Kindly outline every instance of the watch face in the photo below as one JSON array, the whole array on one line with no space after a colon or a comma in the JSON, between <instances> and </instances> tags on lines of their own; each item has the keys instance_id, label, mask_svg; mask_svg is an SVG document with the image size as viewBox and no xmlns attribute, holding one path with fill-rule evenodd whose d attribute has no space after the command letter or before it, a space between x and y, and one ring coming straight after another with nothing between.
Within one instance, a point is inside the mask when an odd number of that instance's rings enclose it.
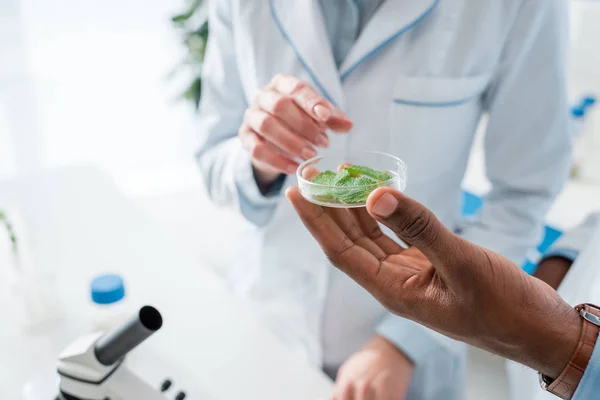
<instances>
[{"instance_id":1,"label":"watch face","mask_svg":"<svg viewBox=\"0 0 600 400\"><path fill-rule=\"evenodd\" d=\"M600 318L582 309L580 313L583 318L589 322L599 327L600 327Z\"/></svg>"}]
</instances>

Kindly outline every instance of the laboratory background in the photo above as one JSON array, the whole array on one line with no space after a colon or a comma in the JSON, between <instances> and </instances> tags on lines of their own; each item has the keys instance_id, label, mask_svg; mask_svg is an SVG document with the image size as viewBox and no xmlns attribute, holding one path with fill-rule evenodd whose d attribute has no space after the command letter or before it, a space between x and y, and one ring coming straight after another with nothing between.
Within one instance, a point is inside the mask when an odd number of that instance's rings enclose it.
<instances>
[{"instance_id":1,"label":"laboratory background","mask_svg":"<svg viewBox=\"0 0 600 400\"><path fill-rule=\"evenodd\" d=\"M146 304L149 321L163 326L127 356L127 371L119 378L134 381L141 399L217 400L327 399L334 385L326 375L311 366L255 318L245 303L231 295L223 280L232 255L231 233L246 222L234 211L214 206L207 195L194 154L200 146L196 110L201 84L198 80L206 36L204 4L179 0L107 0L100 2L68 0L0 0L0 399L45 400L56 384L56 368L60 352L87 332L112 329ZM562 233L575 227L600 208L600 105L594 102L600 95L600 0L569 0L570 38L568 79L570 127L574 140L574 162L569 180L548 213L543 243L529 253L523 268L531 273L541 256ZM476 349L468 349L467 400L546 399L536 386L536 373ZM484 172L483 136L486 120L482 118L465 179L463 213L467 219L476 214L490 185ZM578 282L595 288L600 282Z\"/></svg>"}]
</instances>

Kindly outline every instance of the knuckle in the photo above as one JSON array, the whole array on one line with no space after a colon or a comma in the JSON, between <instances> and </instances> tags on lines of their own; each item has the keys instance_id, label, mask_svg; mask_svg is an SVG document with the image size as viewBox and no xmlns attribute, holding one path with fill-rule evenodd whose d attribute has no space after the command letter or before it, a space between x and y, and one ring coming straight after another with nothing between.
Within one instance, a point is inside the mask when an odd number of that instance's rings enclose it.
<instances>
[{"instance_id":1,"label":"knuckle","mask_svg":"<svg viewBox=\"0 0 600 400\"><path fill-rule=\"evenodd\" d=\"M264 92L262 90L260 91L259 91L253 96L251 104L254 105L258 105L260 102L260 100Z\"/></svg>"},{"instance_id":2,"label":"knuckle","mask_svg":"<svg viewBox=\"0 0 600 400\"><path fill-rule=\"evenodd\" d=\"M330 249L331 248L327 248L323 250L326 256L326 257L330 264L336 267L341 267L341 255L342 253L336 250Z\"/></svg>"},{"instance_id":3,"label":"knuckle","mask_svg":"<svg viewBox=\"0 0 600 400\"><path fill-rule=\"evenodd\" d=\"M285 96L281 96L274 101L272 112L276 114L280 114L286 111L292 104L292 99L289 99L291 98Z\"/></svg>"},{"instance_id":4,"label":"knuckle","mask_svg":"<svg viewBox=\"0 0 600 400\"><path fill-rule=\"evenodd\" d=\"M265 114L267 115L263 116L259 124L258 129L262 132L270 131L275 123L275 118L269 114Z\"/></svg>"},{"instance_id":5,"label":"knuckle","mask_svg":"<svg viewBox=\"0 0 600 400\"><path fill-rule=\"evenodd\" d=\"M250 152L252 159L259 160L263 160L266 149L266 146L263 144L258 144L254 145Z\"/></svg>"},{"instance_id":6,"label":"knuckle","mask_svg":"<svg viewBox=\"0 0 600 400\"><path fill-rule=\"evenodd\" d=\"M357 381L355 385L356 391L362 395L364 395L370 392L372 388L372 383L368 380L365 379Z\"/></svg>"},{"instance_id":7,"label":"knuckle","mask_svg":"<svg viewBox=\"0 0 600 400\"><path fill-rule=\"evenodd\" d=\"M284 80L285 78L286 80L288 76L285 74L281 73L277 73L273 78L271 82L272 83L278 82Z\"/></svg>"},{"instance_id":8,"label":"knuckle","mask_svg":"<svg viewBox=\"0 0 600 400\"><path fill-rule=\"evenodd\" d=\"M366 232L367 236L373 240L375 240L380 238L383 236L383 232L379 226L380 225L376 224L373 226Z\"/></svg>"},{"instance_id":9,"label":"knuckle","mask_svg":"<svg viewBox=\"0 0 600 400\"><path fill-rule=\"evenodd\" d=\"M321 102L321 98L320 96L316 94L311 92L306 95L305 102L308 108L309 107L311 109L315 106L320 102Z\"/></svg>"},{"instance_id":10,"label":"knuckle","mask_svg":"<svg viewBox=\"0 0 600 400\"><path fill-rule=\"evenodd\" d=\"M402 235L407 241L418 241L423 244L431 244L435 239L436 231L431 228L433 221L432 214L424 210L418 210L405 220L404 223L401 227Z\"/></svg>"},{"instance_id":11,"label":"knuckle","mask_svg":"<svg viewBox=\"0 0 600 400\"><path fill-rule=\"evenodd\" d=\"M324 251L327 258L331 264L337 267L344 267L343 263L346 252L354 246L354 242L347 236L345 236L344 239L340 245L334 248L325 248ZM321 217L322 214L318 216Z\"/></svg>"},{"instance_id":12,"label":"knuckle","mask_svg":"<svg viewBox=\"0 0 600 400\"><path fill-rule=\"evenodd\" d=\"M273 77L271 81L267 87L285 87L288 83L290 80L294 80L297 79L290 75L283 73L278 73Z\"/></svg>"},{"instance_id":13,"label":"knuckle","mask_svg":"<svg viewBox=\"0 0 600 400\"><path fill-rule=\"evenodd\" d=\"M304 81L296 80L291 86L291 90L290 94L293 95L299 93L309 87L308 86Z\"/></svg>"}]
</instances>

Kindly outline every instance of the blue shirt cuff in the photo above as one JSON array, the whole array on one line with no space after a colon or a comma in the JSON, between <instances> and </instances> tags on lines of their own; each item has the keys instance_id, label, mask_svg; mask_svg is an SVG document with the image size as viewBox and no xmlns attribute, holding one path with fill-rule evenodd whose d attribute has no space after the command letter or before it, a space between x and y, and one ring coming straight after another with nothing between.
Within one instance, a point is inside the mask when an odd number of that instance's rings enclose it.
<instances>
[{"instance_id":1,"label":"blue shirt cuff","mask_svg":"<svg viewBox=\"0 0 600 400\"><path fill-rule=\"evenodd\" d=\"M264 226L270 221L274 214L277 205L280 200L280 194L285 182L286 176L282 176L273 184L268 193L262 194L256 181L249 156L243 156L248 158L237 163L235 173L235 182L239 198L239 205L241 213L249 220L258 226Z\"/></svg>"},{"instance_id":2,"label":"blue shirt cuff","mask_svg":"<svg viewBox=\"0 0 600 400\"><path fill-rule=\"evenodd\" d=\"M281 174L274 183L271 184L267 192L263 193L264 197L269 198L277 196L279 196L285 183L287 176L288 175L282 174Z\"/></svg>"}]
</instances>

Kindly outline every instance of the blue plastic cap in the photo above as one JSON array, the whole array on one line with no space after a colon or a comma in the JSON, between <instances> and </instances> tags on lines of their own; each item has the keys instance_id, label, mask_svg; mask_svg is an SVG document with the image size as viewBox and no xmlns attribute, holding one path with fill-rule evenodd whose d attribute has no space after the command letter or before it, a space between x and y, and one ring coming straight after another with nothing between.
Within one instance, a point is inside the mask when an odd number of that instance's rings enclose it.
<instances>
[{"instance_id":1,"label":"blue plastic cap","mask_svg":"<svg viewBox=\"0 0 600 400\"><path fill-rule=\"evenodd\" d=\"M585 96L582 101L582 105L585 107L589 107L594 105L595 104L597 100L595 96Z\"/></svg>"},{"instance_id":2,"label":"blue plastic cap","mask_svg":"<svg viewBox=\"0 0 600 400\"><path fill-rule=\"evenodd\" d=\"M113 304L123 299L125 295L124 281L120 276L112 274L108 274L104 275L101 275L93 279L90 285L92 301L97 304Z\"/></svg>"},{"instance_id":3,"label":"blue plastic cap","mask_svg":"<svg viewBox=\"0 0 600 400\"><path fill-rule=\"evenodd\" d=\"M585 107L581 106L576 106L578 107L572 107L571 109L571 113L573 117L575 117L579 118L584 116L585 114Z\"/></svg>"}]
</instances>

